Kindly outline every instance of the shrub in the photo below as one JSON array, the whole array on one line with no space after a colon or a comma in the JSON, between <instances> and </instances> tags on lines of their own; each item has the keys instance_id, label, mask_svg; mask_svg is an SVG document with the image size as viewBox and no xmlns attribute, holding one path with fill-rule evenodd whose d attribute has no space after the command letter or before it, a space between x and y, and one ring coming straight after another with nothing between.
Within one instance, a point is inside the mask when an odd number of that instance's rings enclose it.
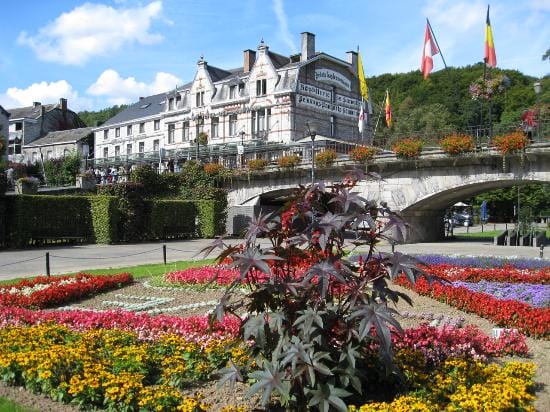
<instances>
[{"instance_id":1,"label":"shrub","mask_svg":"<svg viewBox=\"0 0 550 412\"><path fill-rule=\"evenodd\" d=\"M305 404L323 410L348 410L342 399L352 395L359 399L362 391L371 385L369 373L362 374L368 367L369 359L366 355L374 342L378 342L381 359L390 367L392 359L390 325L400 329L387 302L403 297L388 289L387 280L394 279L403 269L414 282L417 275L413 260L401 255L379 255L374 249L375 245L386 233L388 224L404 229L404 223L396 215L390 214L390 220L377 225L378 208L350 194L355 179L348 177L343 184L335 184L328 188L316 185L298 190L296 196L286 209L273 216L260 216L251 221L243 245L229 246L218 256L218 261L227 258L239 272L238 278L230 284L215 311L215 318L223 319L224 313L246 313L241 322L240 337L249 343L248 354L256 369L246 377L256 382L249 388L248 397L263 389L262 404L266 405L274 392L286 410L301 410ZM358 229L357 245L366 246L370 251L366 260L353 263L347 259L344 244L346 231L365 222L366 229ZM238 367L232 362L222 373L222 381L234 382L250 369ZM269 248L262 248L257 240L260 236L268 238ZM242 285L248 289L245 297L233 295Z\"/></svg>"},{"instance_id":2,"label":"shrub","mask_svg":"<svg viewBox=\"0 0 550 412\"><path fill-rule=\"evenodd\" d=\"M213 200L201 200L195 201L196 211L198 218L198 231L199 237L212 238L218 235L225 233L225 224L227 212L227 198L223 199Z\"/></svg>"},{"instance_id":3,"label":"shrub","mask_svg":"<svg viewBox=\"0 0 550 412\"><path fill-rule=\"evenodd\" d=\"M154 196L160 194L164 191L162 186L160 175L149 165L139 165L132 170L130 174L130 181L139 184L143 185L144 193L145 197Z\"/></svg>"},{"instance_id":4,"label":"shrub","mask_svg":"<svg viewBox=\"0 0 550 412\"><path fill-rule=\"evenodd\" d=\"M453 155L457 155L470 152L474 150L474 146L473 139L471 136L464 134L457 133L444 137L439 143L442 149L446 154Z\"/></svg>"},{"instance_id":5,"label":"shrub","mask_svg":"<svg viewBox=\"0 0 550 412\"><path fill-rule=\"evenodd\" d=\"M296 155L287 155L279 158L277 161L279 167L285 169L292 169L296 167L301 161L301 160L300 156Z\"/></svg>"},{"instance_id":6,"label":"shrub","mask_svg":"<svg viewBox=\"0 0 550 412\"><path fill-rule=\"evenodd\" d=\"M267 160L263 159L252 159L247 162L247 165L250 171L260 171L265 169L268 164Z\"/></svg>"},{"instance_id":7,"label":"shrub","mask_svg":"<svg viewBox=\"0 0 550 412\"><path fill-rule=\"evenodd\" d=\"M378 149L374 147L364 146L357 146L349 152L350 159L356 162L360 162L362 163L366 162L371 159L377 153Z\"/></svg>"},{"instance_id":8,"label":"shrub","mask_svg":"<svg viewBox=\"0 0 550 412\"><path fill-rule=\"evenodd\" d=\"M414 158L418 157L421 153L423 146L422 140L418 139L407 138L397 142L393 147L393 150L399 158Z\"/></svg>"},{"instance_id":9,"label":"shrub","mask_svg":"<svg viewBox=\"0 0 550 412\"><path fill-rule=\"evenodd\" d=\"M76 176L80 170L81 162L80 155L76 152L72 152L70 155L61 158L46 160L44 163L44 170L48 184L53 185L74 185L76 181Z\"/></svg>"},{"instance_id":10,"label":"shrub","mask_svg":"<svg viewBox=\"0 0 550 412\"><path fill-rule=\"evenodd\" d=\"M318 166L321 167L329 167L333 164L337 157L337 154L335 150L331 149L327 149L315 155L315 160Z\"/></svg>"},{"instance_id":11,"label":"shrub","mask_svg":"<svg viewBox=\"0 0 550 412\"><path fill-rule=\"evenodd\" d=\"M105 244L110 244L118 241L118 227L120 220L120 215L118 206L118 198L111 196L90 196L88 198L90 205L94 238L96 243Z\"/></svg>"},{"instance_id":12,"label":"shrub","mask_svg":"<svg viewBox=\"0 0 550 412\"><path fill-rule=\"evenodd\" d=\"M208 143L208 134L204 132L200 132L198 136L199 144L206 146Z\"/></svg>"},{"instance_id":13,"label":"shrub","mask_svg":"<svg viewBox=\"0 0 550 412\"><path fill-rule=\"evenodd\" d=\"M8 186L7 177L6 173L2 172L0 172L0 197L2 197L5 193L7 189Z\"/></svg>"},{"instance_id":14,"label":"shrub","mask_svg":"<svg viewBox=\"0 0 550 412\"><path fill-rule=\"evenodd\" d=\"M204 169L205 173L212 176L216 176L220 174L224 169L223 165L219 163L208 163L204 165Z\"/></svg>"},{"instance_id":15,"label":"shrub","mask_svg":"<svg viewBox=\"0 0 550 412\"><path fill-rule=\"evenodd\" d=\"M518 152L524 150L527 145L528 141L527 137L521 132L513 132L506 134L497 136L493 138L492 142L499 152L500 151L504 155Z\"/></svg>"},{"instance_id":16,"label":"shrub","mask_svg":"<svg viewBox=\"0 0 550 412\"><path fill-rule=\"evenodd\" d=\"M195 226L196 208L193 202L178 200L155 200L150 202L149 208L151 212L150 221L149 233L152 238L158 239L162 239L168 236L191 236L195 234Z\"/></svg>"},{"instance_id":17,"label":"shrub","mask_svg":"<svg viewBox=\"0 0 550 412\"><path fill-rule=\"evenodd\" d=\"M145 190L143 184L129 182L100 186L98 189L98 194L119 197L120 218L118 234L118 239L126 241L139 241L146 238L146 229L148 224L147 219L147 212L144 199L145 195Z\"/></svg>"}]
</instances>

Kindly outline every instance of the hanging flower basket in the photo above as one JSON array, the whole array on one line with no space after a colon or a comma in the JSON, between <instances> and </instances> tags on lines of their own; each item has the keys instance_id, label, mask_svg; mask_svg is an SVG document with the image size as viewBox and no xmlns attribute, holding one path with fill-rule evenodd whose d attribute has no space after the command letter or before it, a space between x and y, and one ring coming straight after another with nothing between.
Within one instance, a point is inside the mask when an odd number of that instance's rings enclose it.
<instances>
[{"instance_id":1,"label":"hanging flower basket","mask_svg":"<svg viewBox=\"0 0 550 412\"><path fill-rule=\"evenodd\" d=\"M474 149L474 145L473 138L467 134L454 133L442 139L439 143L442 150L447 154L451 156L461 155L462 154L472 152Z\"/></svg>"},{"instance_id":2,"label":"hanging flower basket","mask_svg":"<svg viewBox=\"0 0 550 412\"><path fill-rule=\"evenodd\" d=\"M422 151L423 146L423 142L419 139L410 138L406 138L397 142L393 147L393 150L398 158L409 159L413 159L419 157Z\"/></svg>"}]
</instances>

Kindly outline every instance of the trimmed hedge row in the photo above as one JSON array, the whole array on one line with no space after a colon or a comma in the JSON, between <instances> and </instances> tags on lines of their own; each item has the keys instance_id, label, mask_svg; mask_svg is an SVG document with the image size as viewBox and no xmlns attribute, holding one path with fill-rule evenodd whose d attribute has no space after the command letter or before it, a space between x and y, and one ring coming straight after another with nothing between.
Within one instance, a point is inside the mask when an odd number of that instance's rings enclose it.
<instances>
[{"instance_id":1,"label":"trimmed hedge row","mask_svg":"<svg viewBox=\"0 0 550 412\"><path fill-rule=\"evenodd\" d=\"M225 227L225 202L213 200L194 201L172 200L156 200L146 201L138 196L139 190L132 187L118 189L125 196L58 196L24 195L5 197L5 210L0 200L0 246L23 247L27 246L34 240L46 239L50 240L79 238L87 242L110 244L120 240L128 241L191 237L199 236L208 238L223 234ZM6 241L2 242L5 227Z\"/></svg>"},{"instance_id":2,"label":"trimmed hedge row","mask_svg":"<svg viewBox=\"0 0 550 412\"><path fill-rule=\"evenodd\" d=\"M18 196L6 197L6 215L11 217L6 223L6 232L9 246L25 247L34 239L50 239L79 238L89 242L110 243L116 241L117 205L117 199L103 196L88 197L80 196L59 196L22 195Z\"/></svg>"}]
</instances>

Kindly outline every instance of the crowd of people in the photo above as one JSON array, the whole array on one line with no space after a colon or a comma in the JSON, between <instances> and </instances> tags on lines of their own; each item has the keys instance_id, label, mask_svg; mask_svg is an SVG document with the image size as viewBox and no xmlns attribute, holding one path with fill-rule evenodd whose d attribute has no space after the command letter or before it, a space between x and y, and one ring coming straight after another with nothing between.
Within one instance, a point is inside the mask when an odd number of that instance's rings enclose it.
<instances>
[{"instance_id":1,"label":"crowd of people","mask_svg":"<svg viewBox=\"0 0 550 412\"><path fill-rule=\"evenodd\" d=\"M89 171L94 175L96 179L97 184L102 185L113 183L122 182L126 182L130 171L121 166L118 167L97 168Z\"/></svg>"}]
</instances>

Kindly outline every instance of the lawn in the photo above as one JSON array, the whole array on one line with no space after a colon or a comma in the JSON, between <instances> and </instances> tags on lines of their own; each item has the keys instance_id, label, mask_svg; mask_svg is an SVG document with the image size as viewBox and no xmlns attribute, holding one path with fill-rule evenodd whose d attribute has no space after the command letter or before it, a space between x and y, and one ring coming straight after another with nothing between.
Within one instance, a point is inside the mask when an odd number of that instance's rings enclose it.
<instances>
[{"instance_id":1,"label":"lawn","mask_svg":"<svg viewBox=\"0 0 550 412\"><path fill-rule=\"evenodd\" d=\"M1 397L0 398L0 412L37 412L36 410L32 409L30 409L20 406L13 402L5 398Z\"/></svg>"}]
</instances>

